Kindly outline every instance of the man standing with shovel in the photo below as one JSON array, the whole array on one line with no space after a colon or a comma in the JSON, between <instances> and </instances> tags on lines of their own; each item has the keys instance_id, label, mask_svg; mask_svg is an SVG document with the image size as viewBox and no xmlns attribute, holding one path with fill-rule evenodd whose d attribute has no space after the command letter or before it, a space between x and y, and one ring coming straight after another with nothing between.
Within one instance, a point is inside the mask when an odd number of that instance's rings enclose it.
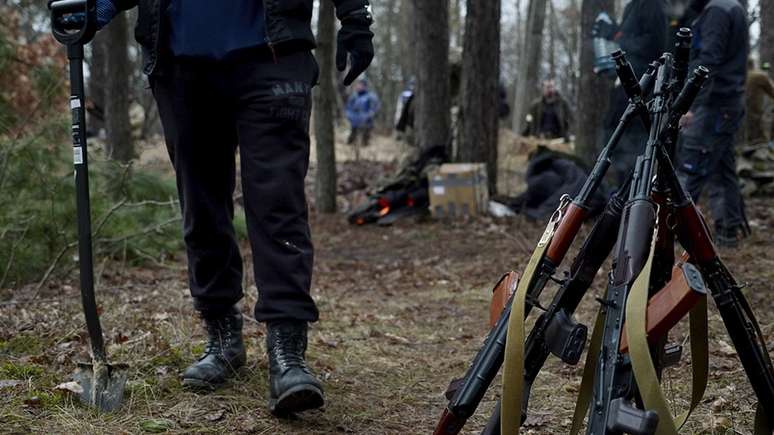
<instances>
[{"instance_id":1,"label":"man standing with shovel","mask_svg":"<svg viewBox=\"0 0 774 435\"><path fill-rule=\"evenodd\" d=\"M316 46L311 28L313 0L233 0L217 2L210 0L96 0L97 23L104 27L118 12L138 5L139 11L135 36L143 48L144 68L157 102L170 158L174 166L183 217L190 287L194 303L206 323L208 342L204 354L183 372L183 385L210 391L225 383L247 361L242 336L242 317L235 304L242 298L242 261L232 225L235 178L235 150L239 147L246 216L259 297L254 318L267 324L267 346L270 369L270 411L280 415L322 407L324 400L322 386L306 365L307 323L318 320L318 310L309 294L313 254L304 188L309 156L309 123L312 89L320 72L311 51ZM369 65L373 57L371 18L367 0L333 0L340 23L337 51L337 68L342 71L351 64L343 84L350 85Z\"/></svg>"}]
</instances>

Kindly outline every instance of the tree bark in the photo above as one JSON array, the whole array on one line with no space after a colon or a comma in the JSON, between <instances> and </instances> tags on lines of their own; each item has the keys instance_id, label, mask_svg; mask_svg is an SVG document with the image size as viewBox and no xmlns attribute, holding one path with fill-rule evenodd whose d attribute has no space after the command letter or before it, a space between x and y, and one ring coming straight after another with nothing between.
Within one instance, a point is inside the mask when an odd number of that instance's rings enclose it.
<instances>
[{"instance_id":1,"label":"tree bark","mask_svg":"<svg viewBox=\"0 0 774 435\"><path fill-rule=\"evenodd\" d=\"M549 14L548 51L548 77L555 80L556 74L556 39L558 31L557 26L557 20L555 8L552 0L548 0Z\"/></svg>"},{"instance_id":2,"label":"tree bark","mask_svg":"<svg viewBox=\"0 0 774 435\"><path fill-rule=\"evenodd\" d=\"M603 10L612 14L614 6L613 0L583 0L581 6L580 59L580 73L577 102L575 151L578 156L589 163L594 160L605 113L607 109L611 83L608 79L598 76L593 72L594 54L591 32L596 16Z\"/></svg>"},{"instance_id":3,"label":"tree bark","mask_svg":"<svg viewBox=\"0 0 774 435\"><path fill-rule=\"evenodd\" d=\"M487 166L489 189L492 194L496 193L497 170L498 116L498 92L500 53L500 25L501 7L499 1L468 0L464 42L460 118L461 133L456 160L463 162L485 162Z\"/></svg>"},{"instance_id":4,"label":"tree bark","mask_svg":"<svg viewBox=\"0 0 774 435\"><path fill-rule=\"evenodd\" d=\"M337 175L336 173L334 115L336 107L336 90L334 80L334 61L335 19L333 2L323 0L320 4L316 54L320 69L319 87L315 90L314 99L314 109L317 164L315 192L317 210L322 213L335 213L337 209L336 204Z\"/></svg>"},{"instance_id":5,"label":"tree bark","mask_svg":"<svg viewBox=\"0 0 774 435\"><path fill-rule=\"evenodd\" d=\"M128 24L125 14L118 14L104 30L107 41L107 47L105 105L105 115L107 135L106 150L109 158L123 162L129 162L134 156L134 148L131 133L131 127L129 119L130 91L129 79L131 74L131 66L128 50Z\"/></svg>"},{"instance_id":6,"label":"tree bark","mask_svg":"<svg viewBox=\"0 0 774 435\"><path fill-rule=\"evenodd\" d=\"M375 29L376 37L376 56L368 74L374 79L369 83L381 100L381 107L376 116L376 128L383 131L392 131L397 100L400 92L400 85L402 81L397 78L397 70L396 51L400 50L398 39L394 38L400 27L400 17L395 2L384 2L373 6L374 14L378 14L380 25Z\"/></svg>"},{"instance_id":7,"label":"tree bark","mask_svg":"<svg viewBox=\"0 0 774 435\"><path fill-rule=\"evenodd\" d=\"M416 52L417 84L415 114L415 127L417 143L422 150L437 145L443 145L449 148L450 142L450 102L449 49L449 5L447 0L412 0L415 38L413 40Z\"/></svg>"},{"instance_id":8,"label":"tree bark","mask_svg":"<svg viewBox=\"0 0 774 435\"><path fill-rule=\"evenodd\" d=\"M770 0L761 0L759 4L760 6L760 61L761 65L765 62L769 62L770 66L774 66L774 3Z\"/></svg>"},{"instance_id":9,"label":"tree bark","mask_svg":"<svg viewBox=\"0 0 774 435\"><path fill-rule=\"evenodd\" d=\"M537 85L540 71L544 23L546 12L546 0L529 0L528 12L523 50L524 56L520 57L513 108L512 129L519 134L523 128L524 117L532 100L537 97L538 89Z\"/></svg>"},{"instance_id":10,"label":"tree bark","mask_svg":"<svg viewBox=\"0 0 774 435\"><path fill-rule=\"evenodd\" d=\"M106 66L108 52L107 47L107 35L100 32L95 37L90 45L91 51L91 55L89 65L89 73L87 103L87 113L90 115L88 121L88 129L97 133L105 127L105 88L107 72L107 64Z\"/></svg>"}]
</instances>

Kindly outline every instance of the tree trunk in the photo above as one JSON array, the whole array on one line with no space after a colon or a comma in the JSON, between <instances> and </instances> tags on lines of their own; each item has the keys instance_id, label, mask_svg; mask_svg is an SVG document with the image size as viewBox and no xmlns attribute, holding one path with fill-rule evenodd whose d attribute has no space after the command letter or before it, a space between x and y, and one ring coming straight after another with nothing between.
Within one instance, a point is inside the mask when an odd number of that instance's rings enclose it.
<instances>
[{"instance_id":1,"label":"tree trunk","mask_svg":"<svg viewBox=\"0 0 774 435\"><path fill-rule=\"evenodd\" d=\"M90 45L91 51L91 55L89 65L89 73L87 103L87 113L90 115L88 119L88 129L92 131L96 134L101 130L105 128L105 88L107 72L107 65L106 65L108 53L107 46L108 39L106 34L100 32L95 37Z\"/></svg>"},{"instance_id":2,"label":"tree trunk","mask_svg":"<svg viewBox=\"0 0 774 435\"><path fill-rule=\"evenodd\" d=\"M417 85L415 115L416 140L421 149L444 144L448 150L450 143L450 111L449 46L449 6L447 0L413 0L415 37L413 41L416 48Z\"/></svg>"},{"instance_id":3,"label":"tree trunk","mask_svg":"<svg viewBox=\"0 0 774 435\"><path fill-rule=\"evenodd\" d=\"M591 32L596 16L602 11L607 11L612 15L614 4L613 0L583 0L581 6L580 59L580 72L576 118L576 130L575 151L577 155L587 162L592 162L595 156L605 113L607 109L611 83L608 79L598 76L593 72L594 54Z\"/></svg>"},{"instance_id":4,"label":"tree trunk","mask_svg":"<svg viewBox=\"0 0 774 435\"><path fill-rule=\"evenodd\" d=\"M334 7L333 2L323 0L320 4L316 54L320 67L319 87L315 90L314 99L314 109L317 165L315 190L317 211L324 213L335 213L337 209L336 204L336 195L337 183L336 176L334 114L336 107L336 92L334 80L334 46L335 34Z\"/></svg>"},{"instance_id":5,"label":"tree trunk","mask_svg":"<svg viewBox=\"0 0 774 435\"><path fill-rule=\"evenodd\" d=\"M487 166L489 189L492 194L496 193L497 170L498 116L498 102L500 27L501 5L499 1L468 0L464 42L460 117L461 133L456 160L463 162L485 162Z\"/></svg>"},{"instance_id":6,"label":"tree trunk","mask_svg":"<svg viewBox=\"0 0 774 435\"><path fill-rule=\"evenodd\" d=\"M417 19L414 13L414 0L400 0L398 12L400 23L400 38L398 38L399 49L404 55L399 57L398 61L403 72L404 80L412 76L416 77L417 74L416 55L412 55L417 49L413 42L416 41L416 24Z\"/></svg>"},{"instance_id":7,"label":"tree trunk","mask_svg":"<svg viewBox=\"0 0 774 435\"><path fill-rule=\"evenodd\" d=\"M398 31L400 17L395 2L385 2L378 5L378 9L374 9L374 14L378 14L380 26L375 29L376 37L376 54L374 64L370 68L369 75L373 78L378 77L378 79L372 80L370 84L381 100L381 107L376 116L377 129L384 131L392 131L397 100L400 92L399 86L401 82L396 76L396 55L398 40L393 37Z\"/></svg>"},{"instance_id":8,"label":"tree trunk","mask_svg":"<svg viewBox=\"0 0 774 435\"><path fill-rule=\"evenodd\" d=\"M524 44L522 52L524 56L520 57L513 108L512 129L519 134L523 128L524 117L532 100L537 97L538 89L537 84L539 80L544 25L546 12L546 0L530 0L529 4Z\"/></svg>"},{"instance_id":9,"label":"tree trunk","mask_svg":"<svg viewBox=\"0 0 774 435\"><path fill-rule=\"evenodd\" d=\"M760 60L761 66L764 62L768 62L774 68L774 3L770 0L761 0L760 3Z\"/></svg>"},{"instance_id":10,"label":"tree trunk","mask_svg":"<svg viewBox=\"0 0 774 435\"><path fill-rule=\"evenodd\" d=\"M453 39L450 44L455 47L461 47L463 42L464 19L462 9L462 0L453 0L451 6L451 17L450 21L451 27L451 34L453 35Z\"/></svg>"},{"instance_id":11,"label":"tree trunk","mask_svg":"<svg viewBox=\"0 0 774 435\"><path fill-rule=\"evenodd\" d=\"M105 113L107 136L106 150L109 158L123 162L129 162L134 156L134 148L131 133L131 127L129 119L130 91L129 79L131 74L131 66L128 50L128 26L125 14L118 14L104 30L107 41L106 89L105 94Z\"/></svg>"},{"instance_id":12,"label":"tree trunk","mask_svg":"<svg viewBox=\"0 0 774 435\"><path fill-rule=\"evenodd\" d=\"M556 75L556 36L558 32L557 27L557 20L555 8L552 0L548 0L549 14L549 23L548 46L548 66L549 70L548 75L551 79L555 79Z\"/></svg>"}]
</instances>

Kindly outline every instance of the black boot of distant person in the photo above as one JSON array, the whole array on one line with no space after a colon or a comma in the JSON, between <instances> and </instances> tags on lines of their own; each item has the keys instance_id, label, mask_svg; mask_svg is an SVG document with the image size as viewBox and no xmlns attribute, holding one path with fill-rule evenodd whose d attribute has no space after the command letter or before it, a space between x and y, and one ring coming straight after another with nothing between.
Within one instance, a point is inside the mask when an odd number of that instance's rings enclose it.
<instances>
[{"instance_id":1,"label":"black boot of distant person","mask_svg":"<svg viewBox=\"0 0 774 435\"><path fill-rule=\"evenodd\" d=\"M307 346L307 322L287 321L268 322L267 349L269 357L269 377L270 389L269 410L276 415L284 415L322 407L324 403L324 396L321 384L308 368L304 359Z\"/></svg>"},{"instance_id":2,"label":"black boot of distant person","mask_svg":"<svg viewBox=\"0 0 774 435\"><path fill-rule=\"evenodd\" d=\"M739 245L739 230L735 227L725 227L720 225L716 225L715 236L715 243L718 247L723 248L737 248Z\"/></svg>"},{"instance_id":3,"label":"black boot of distant person","mask_svg":"<svg viewBox=\"0 0 774 435\"><path fill-rule=\"evenodd\" d=\"M211 391L222 385L235 374L237 370L246 363L246 353L242 336L243 318L236 306L226 313L215 316L203 315L208 335L208 341L203 355L184 371L182 382L184 386L194 389Z\"/></svg>"}]
</instances>

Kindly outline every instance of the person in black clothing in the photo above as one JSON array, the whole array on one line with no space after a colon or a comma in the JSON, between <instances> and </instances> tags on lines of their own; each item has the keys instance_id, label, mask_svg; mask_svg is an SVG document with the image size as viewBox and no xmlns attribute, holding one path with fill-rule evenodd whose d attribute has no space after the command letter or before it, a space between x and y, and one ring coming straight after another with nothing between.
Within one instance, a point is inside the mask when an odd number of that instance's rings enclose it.
<instances>
[{"instance_id":1,"label":"person in black clothing","mask_svg":"<svg viewBox=\"0 0 774 435\"><path fill-rule=\"evenodd\" d=\"M561 138L569 139L569 129L572 122L572 116L569 105L557 90L554 80L545 80L543 83L543 94L531 104L529 112L526 119L527 123L526 127L522 134L526 136L535 136L548 139Z\"/></svg>"},{"instance_id":2,"label":"person in black clothing","mask_svg":"<svg viewBox=\"0 0 774 435\"><path fill-rule=\"evenodd\" d=\"M315 45L311 24L313 0L237 0L217 3L210 0L97 0L97 22L104 26L118 12L138 5L139 12L135 35L143 50L144 64L159 110L169 155L175 170L183 219L183 232L188 260L189 284L195 307L204 319L209 339L204 354L183 372L183 385L208 391L222 385L247 360L242 337L242 317L236 304L242 297L242 262L233 226L235 177L235 151L239 149L244 202L259 299L254 311L256 320L267 323L267 348L269 360L270 410L279 415L321 407L324 401L322 385L309 370L304 357L307 345L307 323L318 320L318 311L310 294L313 253L303 181L309 164L311 91L320 73L311 51ZM343 82L348 86L367 68L373 57L371 18L367 0L333 0L340 23L336 61L340 72L351 66Z\"/></svg>"},{"instance_id":3,"label":"person in black clothing","mask_svg":"<svg viewBox=\"0 0 774 435\"><path fill-rule=\"evenodd\" d=\"M635 72L638 77L645 72L649 63L659 58L666 48L667 28L666 3L662 0L632 0L625 7L620 26L602 21L596 22L593 31L594 35L615 41L625 53ZM637 156L642 153L649 134L640 121L634 121L622 137L612 156L612 172L619 183L623 183L633 169ZM603 130L604 136L599 142L602 146L612 134L628 104L627 97L617 82L610 94L608 111L605 117Z\"/></svg>"},{"instance_id":4,"label":"person in black clothing","mask_svg":"<svg viewBox=\"0 0 774 435\"><path fill-rule=\"evenodd\" d=\"M682 141L678 153L678 169L687 189L697 202L705 187L709 187L711 212L715 221L716 243L723 246L737 246L740 229L744 230L744 211L736 169L735 146L735 137L741 125L745 110L744 99L749 49L749 34L745 9L735 0L692 0L691 8L698 16L692 25L694 37L691 53L691 70L701 64L710 70L710 76L689 112L683 119Z\"/></svg>"}]
</instances>

